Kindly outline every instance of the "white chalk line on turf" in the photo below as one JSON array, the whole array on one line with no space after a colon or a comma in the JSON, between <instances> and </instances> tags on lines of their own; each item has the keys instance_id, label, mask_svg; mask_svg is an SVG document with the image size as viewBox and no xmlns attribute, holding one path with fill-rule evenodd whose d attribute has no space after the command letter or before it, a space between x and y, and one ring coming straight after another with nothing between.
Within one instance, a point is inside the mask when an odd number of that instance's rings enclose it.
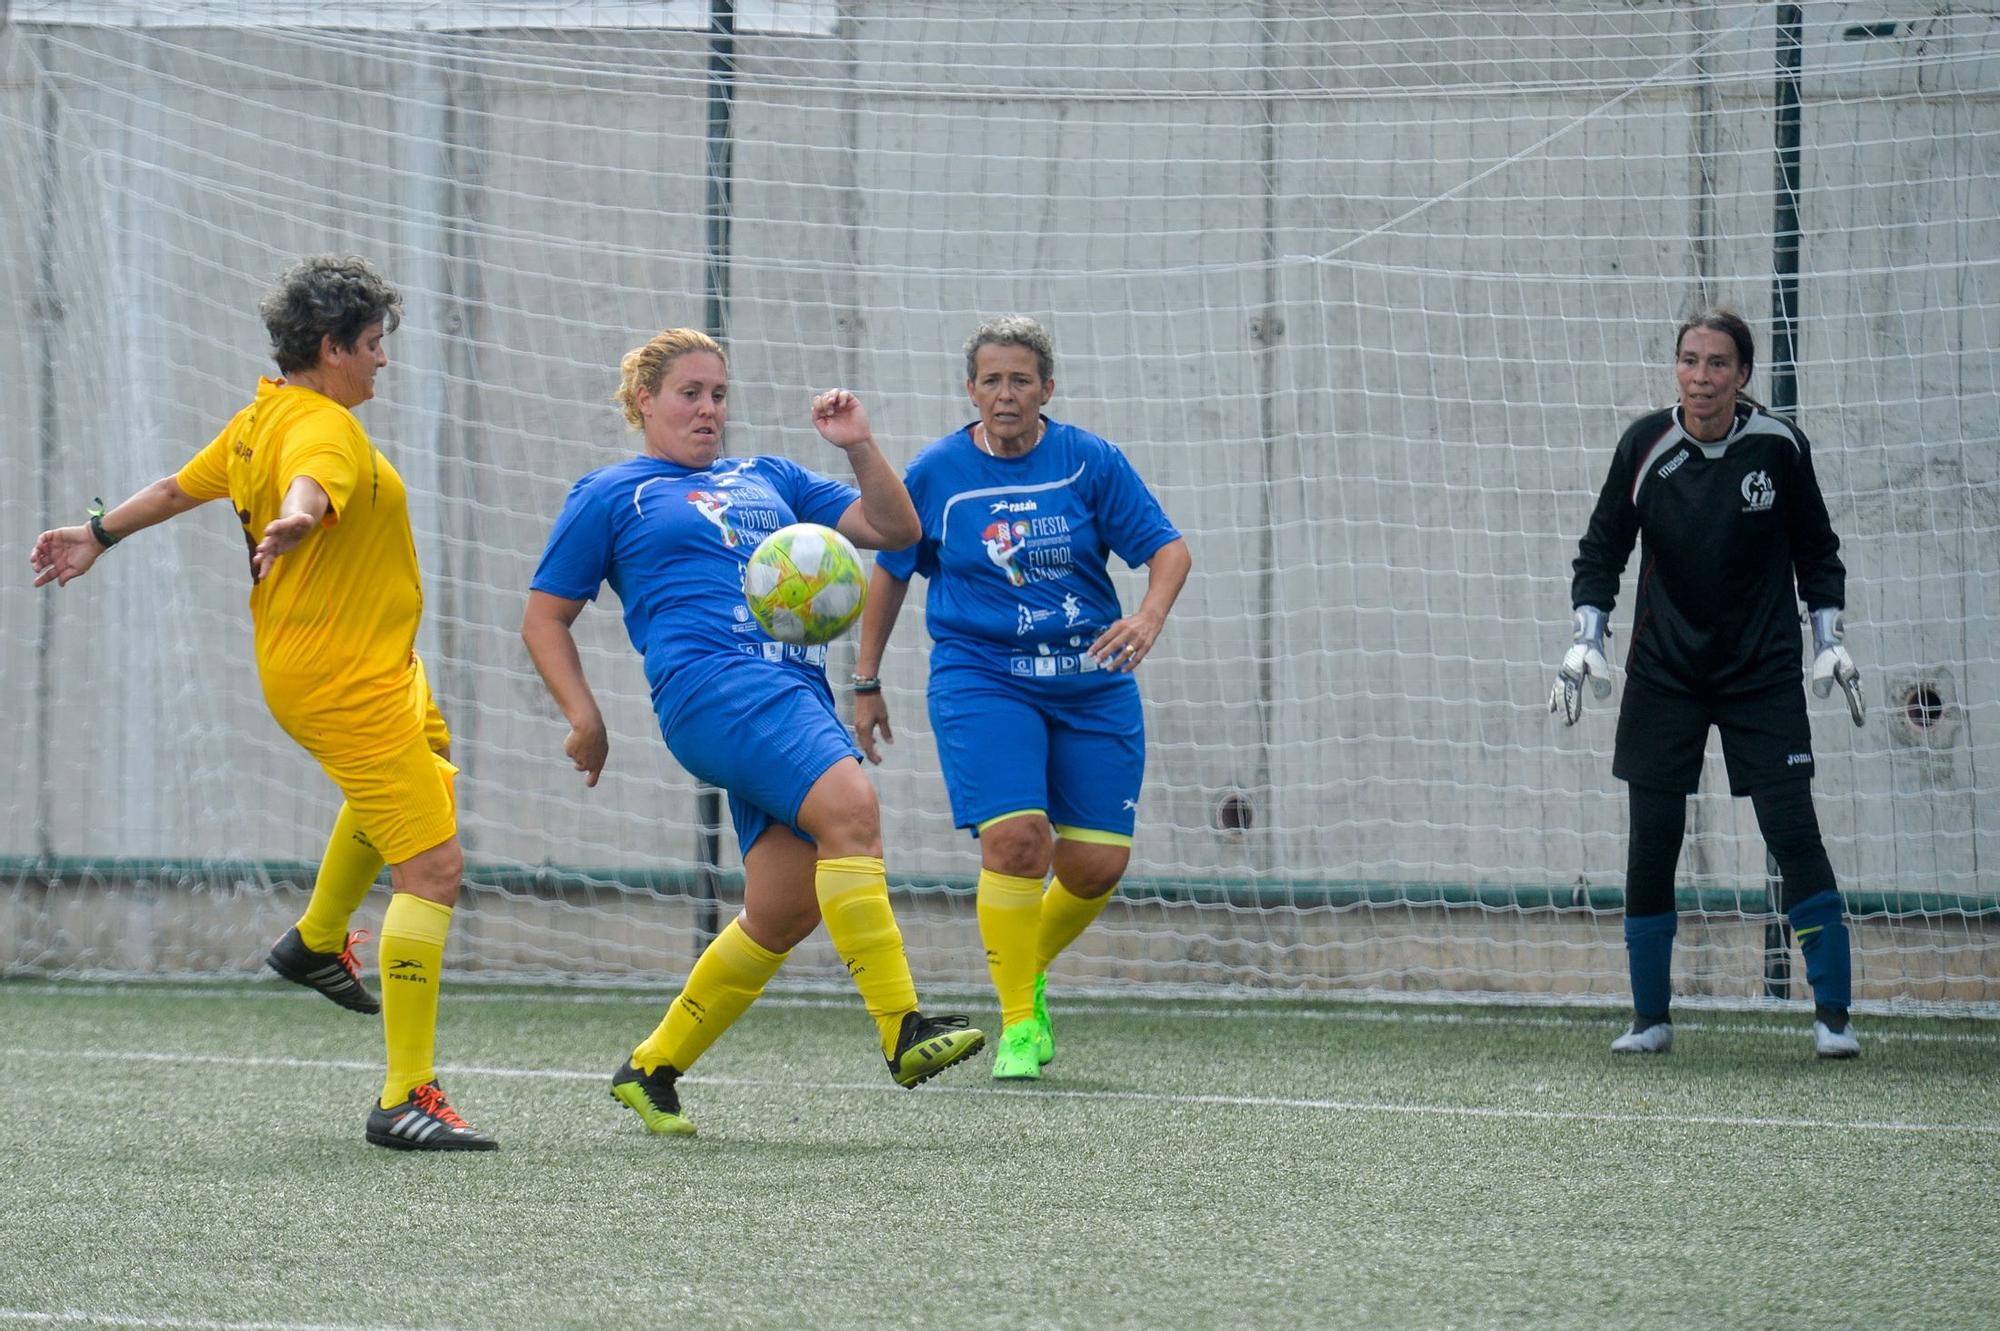
<instances>
[{"instance_id":1,"label":"white chalk line on turf","mask_svg":"<svg viewBox=\"0 0 2000 1331\"><path fill-rule=\"evenodd\" d=\"M1062 1012L1114 1013L1188 1020L1271 1020L1390 1025L1552 1029L1618 1032L1630 1014L1607 1006L1602 1016L1565 1016L1517 1008L1481 1013L1339 1007L1285 1007L1282 999L1264 1000L1253 1006L1078 994L1060 999ZM448 1004L523 1003L650 1008L664 1005L666 989L659 998L635 992L596 990L562 994L494 988L458 989L442 1000ZM2000 1032L1937 1032L1878 1025L1864 1014L1859 1028L1868 1041L1958 1044L2000 1047ZM248 981L237 986L169 985L158 989L175 997L240 999L265 997L298 1002L313 997L290 985ZM1676 1030L1688 1033L1712 1031L1784 1038L1800 1037L1810 1029L1803 1009L1797 1023L1708 1022L1676 1015ZM1 992L52 998L66 996L127 997L146 987L82 982L8 984ZM805 1010L849 1010L859 1001L849 996L767 993L757 1000L757 1007ZM1934 1015L1892 1013L1882 1020L1922 1022L1946 1019Z\"/></svg>"},{"instance_id":2,"label":"white chalk line on turf","mask_svg":"<svg viewBox=\"0 0 2000 1331\"><path fill-rule=\"evenodd\" d=\"M142 1331L402 1331L397 1327L377 1325L337 1324L262 1320L237 1321L128 1315L67 1309L49 1312L0 1308L0 1325L65 1327L85 1326L136 1328Z\"/></svg>"},{"instance_id":3,"label":"white chalk line on turf","mask_svg":"<svg viewBox=\"0 0 2000 1331\"><path fill-rule=\"evenodd\" d=\"M932 1084L925 1095L1007 1097L1016 1103L1033 1096L1100 1102L1138 1103L1512 1121L1857 1131L1866 1132L2000 1136L2000 1123L1822 1119L1760 1116L1653 1114L1613 1111L1524 1109L1486 1106L1355 1101L1311 1097L1074 1089L1045 1086L1026 1092L1016 1088ZM313 1070L378 1071L381 1064L370 1061L274 1056L183 1053L156 1051L82 1051L0 1047L0 1056L100 1062L137 1062L236 1067L279 1067ZM682 1078L687 1085L758 1089L774 1088L828 1092L902 1095L905 1091L886 1082L836 1082L697 1075ZM439 1073L476 1079L534 1079L591 1083L606 1080L602 1071L439 1064Z\"/></svg>"}]
</instances>

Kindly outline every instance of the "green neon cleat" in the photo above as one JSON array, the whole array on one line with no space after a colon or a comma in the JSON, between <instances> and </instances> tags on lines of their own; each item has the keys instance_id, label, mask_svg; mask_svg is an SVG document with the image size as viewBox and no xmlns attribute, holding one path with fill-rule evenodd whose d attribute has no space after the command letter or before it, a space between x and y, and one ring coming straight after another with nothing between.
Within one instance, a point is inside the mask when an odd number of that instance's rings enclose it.
<instances>
[{"instance_id":1,"label":"green neon cleat","mask_svg":"<svg viewBox=\"0 0 2000 1331\"><path fill-rule=\"evenodd\" d=\"M1032 1017L1008 1025L1004 1028L994 1062L992 1075L995 1080L1034 1080L1040 1078L1042 1065L1038 1055L1039 1023Z\"/></svg>"},{"instance_id":2,"label":"green neon cleat","mask_svg":"<svg viewBox=\"0 0 2000 1331\"><path fill-rule=\"evenodd\" d=\"M1055 1048L1050 1017L1046 1000L1047 972L1041 972L1036 978L1033 993L1033 1012L1037 1030L1037 1056L1039 1064L1046 1065L1054 1059Z\"/></svg>"},{"instance_id":3,"label":"green neon cleat","mask_svg":"<svg viewBox=\"0 0 2000 1331\"><path fill-rule=\"evenodd\" d=\"M675 1084L680 1073L670 1065L662 1065L651 1073L641 1073L628 1059L614 1074L610 1089L611 1096L638 1114L648 1131L656 1135L690 1136L696 1133L695 1125L682 1113Z\"/></svg>"},{"instance_id":4,"label":"green neon cleat","mask_svg":"<svg viewBox=\"0 0 2000 1331\"><path fill-rule=\"evenodd\" d=\"M886 1061L899 1086L912 1088L978 1052L985 1044L984 1032L970 1026L965 1015L926 1017L914 1011L904 1015L894 1056Z\"/></svg>"}]
</instances>

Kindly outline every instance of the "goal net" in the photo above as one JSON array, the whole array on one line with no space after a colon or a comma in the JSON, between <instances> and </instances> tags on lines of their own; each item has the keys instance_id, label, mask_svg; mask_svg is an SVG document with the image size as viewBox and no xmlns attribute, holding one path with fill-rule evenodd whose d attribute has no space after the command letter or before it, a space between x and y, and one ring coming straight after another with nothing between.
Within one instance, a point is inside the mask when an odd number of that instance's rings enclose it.
<instances>
[{"instance_id":1,"label":"goal net","mask_svg":"<svg viewBox=\"0 0 2000 1331\"><path fill-rule=\"evenodd\" d=\"M587 790L560 752L565 731L516 635L529 576L570 483L636 449L611 401L619 355L665 325L715 326L732 354L731 452L774 452L844 475L806 419L814 390L855 388L895 463L968 420L960 346L978 318L1019 310L1049 326L1057 351L1055 414L1120 443L1188 538L1196 568L1142 677L1150 754L1130 874L1106 915L1056 967L1061 985L1621 998L1625 792L1610 776L1613 705L1564 730L1545 702L1568 632L1568 566L1622 426L1669 400L1676 321L1709 301L1743 310L1770 356L1776 285L1797 282L1796 399L1849 566L1848 638L1870 690L1864 729L1834 701L1812 704L1819 814L1856 929L1857 996L1872 1004L2000 1005L2000 632L2000 6L1806 4L1789 49L1791 6L1754 2L926 3L278 0L15 0L0 4L0 398L5 404L0 650L11 703L0 716L0 973L250 973L303 902L338 796L265 714L251 660L241 534L218 506L141 535L66 589L32 590L22 556L34 534L179 468L269 371L256 297L300 253L359 251L402 287L407 311L363 423L408 480L428 604L419 646L452 729L469 884L451 944L461 973L673 984L741 891L739 852L664 748L609 593L577 630L613 739L605 781ZM970 894L978 848L951 825L926 712L921 582L882 669L897 740L876 778L899 911L920 985L984 987ZM1763 843L1711 750L1680 865L1680 992L1737 1002L1805 992L1773 916ZM1779 167L1790 49L1800 115L1795 193ZM809 943L785 972L801 982L841 982L831 950ZM1796 278L1774 259L1787 196L1798 211ZM1613 632L1629 629L1630 571Z\"/></svg>"}]
</instances>

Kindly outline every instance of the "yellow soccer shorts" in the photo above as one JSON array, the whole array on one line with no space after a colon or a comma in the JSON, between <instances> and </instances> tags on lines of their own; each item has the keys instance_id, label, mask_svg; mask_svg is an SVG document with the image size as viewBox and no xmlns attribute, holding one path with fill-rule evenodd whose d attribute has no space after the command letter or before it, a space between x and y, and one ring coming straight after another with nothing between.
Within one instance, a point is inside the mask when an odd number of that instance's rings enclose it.
<instances>
[{"instance_id":1,"label":"yellow soccer shorts","mask_svg":"<svg viewBox=\"0 0 2000 1331\"><path fill-rule=\"evenodd\" d=\"M401 686L401 697L358 699L349 707L316 709L309 724L294 725L286 715L276 716L282 726L314 757L341 792L363 830L389 864L399 864L456 836L455 766L444 756L450 745L450 733L430 691L421 659L412 653L410 669ZM341 742L356 734L381 735L387 721L389 733L400 737L387 748L378 742L360 746ZM397 710L394 719L380 715L384 706Z\"/></svg>"}]
</instances>

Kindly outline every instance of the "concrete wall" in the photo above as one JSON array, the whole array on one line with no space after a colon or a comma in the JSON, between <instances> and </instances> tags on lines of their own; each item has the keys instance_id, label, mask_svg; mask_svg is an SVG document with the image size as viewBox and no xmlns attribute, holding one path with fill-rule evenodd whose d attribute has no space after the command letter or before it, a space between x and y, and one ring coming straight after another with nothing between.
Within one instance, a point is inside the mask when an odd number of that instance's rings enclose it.
<instances>
[{"instance_id":1,"label":"concrete wall","mask_svg":"<svg viewBox=\"0 0 2000 1331\"><path fill-rule=\"evenodd\" d=\"M1144 677L1152 751L1133 876L1167 883L1255 882L1275 905L1324 883L1617 884L1623 871L1623 794L1609 776L1610 708L1565 732L1543 710L1550 668L1566 642L1568 564L1621 425L1671 397L1671 327L1704 294L1733 301L1767 332L1771 203L1769 5L1544 5L1434 24L1345 5L1260 23L1256 5L1188 6L1170 22L1114 7L1064 26L1074 6L851 6L833 33L739 38L730 301L733 446L839 468L804 420L813 389L854 386L897 460L967 419L958 346L979 315L1020 308L1045 319L1059 346L1057 414L1121 442L1191 540L1198 568ZM689 31L355 32L27 25L0 29L0 161L13 195L0 217L0 401L7 402L0 543L17 569L33 532L180 466L267 370L253 305L262 283L295 254L332 247L370 254L405 288L407 318L364 423L410 482L429 605L421 646L456 736L467 854L484 865L689 866L699 854L692 787L661 746L612 598L583 616L579 635L615 739L606 782L586 794L559 754L563 730L514 635L526 582L569 483L632 447L609 401L618 355L663 325L703 322L705 46ZM1999 893L1993 731L1998 706L2000 217L1995 38L1970 17L1853 40L1859 5L1808 4L1801 417L1850 560L1850 637L1878 710L1857 733L1834 704L1814 705L1821 813L1842 885L1863 892ZM5 858L315 859L335 796L265 716L250 663L240 535L219 509L144 535L59 595L0 582ZM924 644L916 596L884 669L900 740L879 776L894 875L925 883L969 876L975 855L946 815L922 703ZM1700 798L1683 875L1697 889L1757 882L1763 851L1745 807ZM1913 729L1882 705L1928 687L1944 704L1938 725ZM1217 806L1235 797L1253 826L1217 827ZM551 947L581 966L596 948L579 937ZM46 263L62 317L37 298ZM613 891L590 918L629 909Z\"/></svg>"}]
</instances>

